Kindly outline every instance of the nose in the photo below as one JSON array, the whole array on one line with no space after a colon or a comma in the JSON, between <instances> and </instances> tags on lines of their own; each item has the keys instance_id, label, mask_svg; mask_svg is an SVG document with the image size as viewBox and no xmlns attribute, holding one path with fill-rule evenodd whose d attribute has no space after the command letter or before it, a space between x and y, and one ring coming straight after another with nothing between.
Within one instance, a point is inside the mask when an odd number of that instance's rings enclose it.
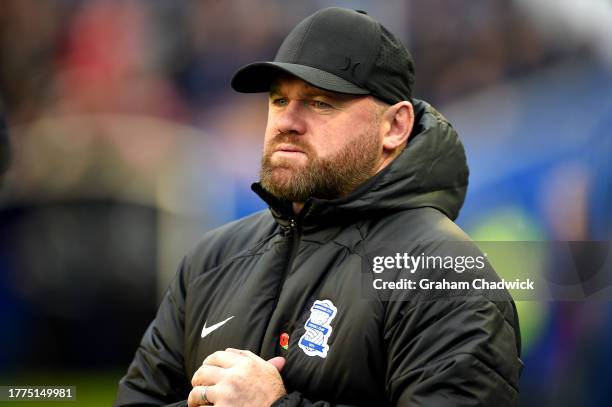
<instances>
[{"instance_id":1,"label":"nose","mask_svg":"<svg viewBox=\"0 0 612 407\"><path fill-rule=\"evenodd\" d=\"M300 101L292 100L284 107L273 112L272 115L276 129L279 133L300 135L306 133L306 123L304 115L302 103Z\"/></svg>"}]
</instances>

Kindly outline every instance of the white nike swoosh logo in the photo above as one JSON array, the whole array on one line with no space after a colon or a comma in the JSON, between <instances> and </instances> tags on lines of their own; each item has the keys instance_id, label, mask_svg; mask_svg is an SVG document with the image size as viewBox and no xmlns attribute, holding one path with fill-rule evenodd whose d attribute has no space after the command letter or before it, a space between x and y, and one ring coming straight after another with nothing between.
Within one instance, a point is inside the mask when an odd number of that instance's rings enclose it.
<instances>
[{"instance_id":1,"label":"white nike swoosh logo","mask_svg":"<svg viewBox=\"0 0 612 407\"><path fill-rule=\"evenodd\" d=\"M203 338L205 337L223 325L234 317L235 316L231 316L223 321L208 327L206 326L207 322L205 322L205 323L202 330L201 337Z\"/></svg>"}]
</instances>

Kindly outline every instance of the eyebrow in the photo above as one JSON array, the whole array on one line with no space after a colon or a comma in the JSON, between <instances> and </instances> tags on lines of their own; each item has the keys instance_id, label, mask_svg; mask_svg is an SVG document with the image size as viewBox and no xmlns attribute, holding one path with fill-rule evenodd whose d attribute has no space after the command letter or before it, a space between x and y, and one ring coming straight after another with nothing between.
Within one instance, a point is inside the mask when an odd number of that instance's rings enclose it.
<instances>
[{"instance_id":1,"label":"eyebrow","mask_svg":"<svg viewBox=\"0 0 612 407\"><path fill-rule=\"evenodd\" d=\"M313 97L320 96L325 97L329 99L341 102L345 102L355 97L354 95L332 92L309 85L308 85L302 93L303 97ZM280 86L276 81L270 85L270 95L281 95Z\"/></svg>"}]
</instances>

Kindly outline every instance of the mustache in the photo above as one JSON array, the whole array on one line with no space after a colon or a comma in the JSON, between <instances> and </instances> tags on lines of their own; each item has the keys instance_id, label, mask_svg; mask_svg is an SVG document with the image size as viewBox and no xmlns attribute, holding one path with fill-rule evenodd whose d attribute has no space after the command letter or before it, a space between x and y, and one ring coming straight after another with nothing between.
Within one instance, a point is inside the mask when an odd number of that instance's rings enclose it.
<instances>
[{"instance_id":1,"label":"mustache","mask_svg":"<svg viewBox=\"0 0 612 407\"><path fill-rule=\"evenodd\" d=\"M302 150L307 153L312 152L312 148L310 144L301 139L301 136L297 136L289 133L283 133L279 132L268 144L268 148L271 152L277 146L281 144L289 144L294 146Z\"/></svg>"}]
</instances>

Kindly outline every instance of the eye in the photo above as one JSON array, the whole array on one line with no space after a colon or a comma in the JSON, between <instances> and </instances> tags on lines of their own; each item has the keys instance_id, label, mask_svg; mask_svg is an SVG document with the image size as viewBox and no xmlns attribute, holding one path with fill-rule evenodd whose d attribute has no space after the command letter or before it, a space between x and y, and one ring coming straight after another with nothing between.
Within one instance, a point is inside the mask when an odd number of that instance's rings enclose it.
<instances>
[{"instance_id":1,"label":"eye","mask_svg":"<svg viewBox=\"0 0 612 407\"><path fill-rule=\"evenodd\" d=\"M320 109L329 109L333 106L328 103L320 100L313 100L312 103L315 108Z\"/></svg>"},{"instance_id":2,"label":"eye","mask_svg":"<svg viewBox=\"0 0 612 407\"><path fill-rule=\"evenodd\" d=\"M287 105L287 102L286 98L278 97L273 97L275 98L271 98L271 104L277 106L281 107Z\"/></svg>"}]
</instances>

